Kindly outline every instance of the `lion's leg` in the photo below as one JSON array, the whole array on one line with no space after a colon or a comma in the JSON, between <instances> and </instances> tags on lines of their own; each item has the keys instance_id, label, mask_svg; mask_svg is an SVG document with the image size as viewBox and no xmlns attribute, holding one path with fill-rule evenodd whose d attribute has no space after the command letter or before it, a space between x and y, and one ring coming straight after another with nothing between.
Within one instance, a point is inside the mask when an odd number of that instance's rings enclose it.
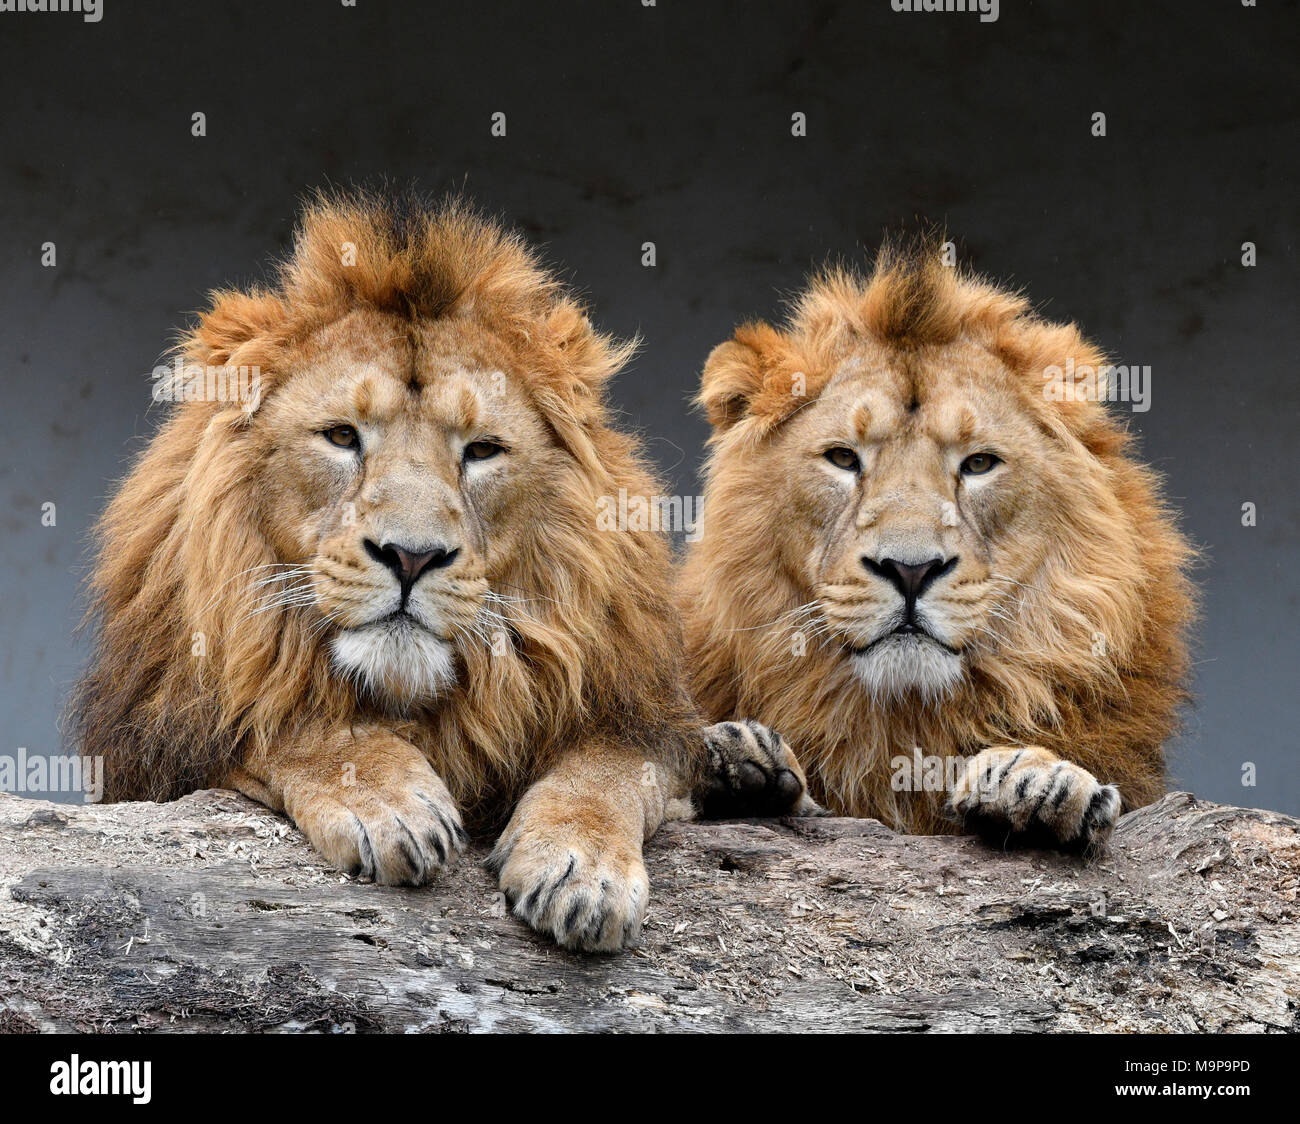
<instances>
[{"instance_id":1,"label":"lion's leg","mask_svg":"<svg viewBox=\"0 0 1300 1124\"><path fill-rule=\"evenodd\" d=\"M793 751L780 733L752 720L736 722L720 722L704 729L708 760L704 782L695 793L704 818L793 815L802 816L827 814L808 794L806 777Z\"/></svg>"},{"instance_id":2,"label":"lion's leg","mask_svg":"<svg viewBox=\"0 0 1300 1124\"><path fill-rule=\"evenodd\" d=\"M636 940L644 916L649 887L641 846L666 818L678 818L687 804L681 778L633 749L593 741L574 750L525 793L498 841L489 861L516 916L565 947L612 952Z\"/></svg>"},{"instance_id":3,"label":"lion's leg","mask_svg":"<svg viewBox=\"0 0 1300 1124\"><path fill-rule=\"evenodd\" d=\"M1102 785L1091 773L1039 746L1009 747L992 747L966 759L948 803L950 813L962 820L967 829L999 840L1019 839L1025 841L1078 850L1105 841L1121 809L1120 792L1112 785Z\"/></svg>"},{"instance_id":4,"label":"lion's leg","mask_svg":"<svg viewBox=\"0 0 1300 1124\"><path fill-rule=\"evenodd\" d=\"M227 778L227 784L276 810L283 810L327 859L342 870L386 884L425 884L466 841L458 810L446 786L416 747L384 728L359 726L342 731L324 732L265 754L253 754Z\"/></svg>"}]
</instances>

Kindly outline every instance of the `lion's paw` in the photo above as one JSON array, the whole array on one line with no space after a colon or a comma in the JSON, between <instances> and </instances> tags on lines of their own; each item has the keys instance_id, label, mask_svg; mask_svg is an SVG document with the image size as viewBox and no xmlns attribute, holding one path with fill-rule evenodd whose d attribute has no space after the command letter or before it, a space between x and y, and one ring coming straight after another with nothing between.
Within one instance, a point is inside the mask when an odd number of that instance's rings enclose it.
<instances>
[{"instance_id":1,"label":"lion's paw","mask_svg":"<svg viewBox=\"0 0 1300 1124\"><path fill-rule=\"evenodd\" d=\"M1085 769L1038 747L989 749L968 759L947 807L951 814L962 821L967 829L987 837L1007 840L1010 836L1027 843L1082 850L1105 842L1120 813L1122 803L1117 787L1102 784Z\"/></svg>"},{"instance_id":2,"label":"lion's paw","mask_svg":"<svg viewBox=\"0 0 1300 1124\"><path fill-rule=\"evenodd\" d=\"M498 873L499 883L516 916L563 947L576 950L612 952L634 943L639 935L649 896L649 880L640 856L620 853L618 848L607 850L572 837L565 839L541 825L530 825L527 820L508 826L489 859L489 866Z\"/></svg>"},{"instance_id":3,"label":"lion's paw","mask_svg":"<svg viewBox=\"0 0 1300 1124\"><path fill-rule=\"evenodd\" d=\"M318 788L285 804L292 818L312 843L333 865L353 875L387 885L423 885L465 845L466 836L458 809L440 778L431 769L408 787L359 785Z\"/></svg>"},{"instance_id":4,"label":"lion's paw","mask_svg":"<svg viewBox=\"0 0 1300 1124\"><path fill-rule=\"evenodd\" d=\"M710 819L758 816L799 815L826 815L825 811L808 795L805 775L790 747L777 732L753 720L725 722L707 727L704 732L708 755L708 776L700 795L703 815Z\"/></svg>"}]
</instances>

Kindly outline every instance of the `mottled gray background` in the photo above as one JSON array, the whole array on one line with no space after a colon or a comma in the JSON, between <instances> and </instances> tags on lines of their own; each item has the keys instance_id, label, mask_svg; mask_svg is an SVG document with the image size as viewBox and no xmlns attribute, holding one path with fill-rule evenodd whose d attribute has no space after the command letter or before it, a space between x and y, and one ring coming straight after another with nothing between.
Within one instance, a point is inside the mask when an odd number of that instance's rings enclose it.
<instances>
[{"instance_id":1,"label":"mottled gray background","mask_svg":"<svg viewBox=\"0 0 1300 1124\"><path fill-rule=\"evenodd\" d=\"M6 425L0 446L1 754L58 750L57 713L86 653L73 639L88 529L130 456L151 433L148 374L178 325L213 286L253 279L287 242L296 201L306 188L386 178L439 191L457 186L521 225L592 297L601 326L645 338L645 351L614 392L679 492L693 494L706 426L687 406L704 356L742 317L778 314L781 300L828 253L860 257L888 227L922 218L946 224L976 267L1022 286L1053 315L1077 319L1120 361L1154 367L1153 409L1132 419L1205 555L1206 614L1197 642L1196 704L1172 753L1174 780L1207 797L1300 812L1296 484L1298 59L1296 2L1005 0L996 24L966 14L896 15L887 0L771 4L622 0L576 3L216 2L200 4L108 0L98 25L74 15L0 14L3 372ZM58 268L40 268L42 242L58 243ZM508 113L508 137L489 136L492 112ZM658 243L658 268L639 265L644 240ZM791 112L808 114L807 138L790 137ZM1258 764L1258 788L1242 789L1242 761ZM1259 266L1240 266L1244 240L1258 242ZM1107 112L1109 136L1091 137L1089 116ZM189 135L194 110L208 114L207 138ZM1258 504L1258 527L1241 527L1244 501ZM41 503L57 503L57 526L41 527Z\"/></svg>"}]
</instances>

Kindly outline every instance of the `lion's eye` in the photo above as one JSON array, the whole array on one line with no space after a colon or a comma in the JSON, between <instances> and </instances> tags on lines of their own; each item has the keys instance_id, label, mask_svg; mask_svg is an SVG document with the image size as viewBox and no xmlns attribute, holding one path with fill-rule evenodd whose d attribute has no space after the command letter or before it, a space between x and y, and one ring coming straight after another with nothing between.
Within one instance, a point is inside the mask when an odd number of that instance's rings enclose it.
<instances>
[{"instance_id":1,"label":"lion's eye","mask_svg":"<svg viewBox=\"0 0 1300 1124\"><path fill-rule=\"evenodd\" d=\"M1002 459L991 453L984 452L973 454L965 459L960 466L960 470L963 475L980 475L988 473L997 465L1002 463Z\"/></svg>"},{"instance_id":2,"label":"lion's eye","mask_svg":"<svg viewBox=\"0 0 1300 1124\"><path fill-rule=\"evenodd\" d=\"M360 449L360 437L358 431L351 425L338 425L324 431L324 435L332 444L341 448Z\"/></svg>"},{"instance_id":3,"label":"lion's eye","mask_svg":"<svg viewBox=\"0 0 1300 1124\"><path fill-rule=\"evenodd\" d=\"M489 459L504 451L504 446L492 441L482 440L466 444L464 451L464 460L469 461L479 461Z\"/></svg>"},{"instance_id":4,"label":"lion's eye","mask_svg":"<svg viewBox=\"0 0 1300 1124\"><path fill-rule=\"evenodd\" d=\"M825 458L838 468L848 471L858 472L862 466L859 457L852 449L845 447L833 447L825 452Z\"/></svg>"}]
</instances>

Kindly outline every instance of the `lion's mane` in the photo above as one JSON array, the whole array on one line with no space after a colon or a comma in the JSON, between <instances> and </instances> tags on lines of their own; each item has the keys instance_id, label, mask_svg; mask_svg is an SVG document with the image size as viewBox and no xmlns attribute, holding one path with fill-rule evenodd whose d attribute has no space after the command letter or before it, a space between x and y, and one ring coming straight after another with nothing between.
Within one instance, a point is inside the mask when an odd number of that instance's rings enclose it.
<instances>
[{"instance_id":1,"label":"lion's mane","mask_svg":"<svg viewBox=\"0 0 1300 1124\"><path fill-rule=\"evenodd\" d=\"M1194 614L1194 591L1185 572L1195 553L1178 531L1154 472L1133 457L1131 436L1098 401L1045 402L1042 372L1071 358L1101 371L1105 359L1072 325L1048 322L1034 313L1025 298L940 264L936 248L886 246L869 276L835 267L814 278L781 328L749 324L711 354L699 400L716 428L706 471L703 536L687 557L679 585L692 693L710 722L748 714L788 736L807 769L814 796L839 814L876 816L905 831L943 830L940 797L916 800L891 788L891 762L915 752L962 754L1005 743L1069 747L1066 755L1119 786L1127 808L1150 802L1163 790L1163 743L1174 729L1188 668L1186 629ZM968 338L999 356L1023 384L1023 409L1054 435L1077 487L1063 515L1067 529L1042 580L1011 597L1002 644L973 667L953 696L934 705L882 704L860 689L834 644L810 640L806 653L792 659L797 623L782 624L800 600L773 560L790 554L764 545L788 532L780 513L788 495L782 478L758 484L743 468L748 452L823 388L862 336L922 357L926 348ZM807 398L791 397L792 378L806 379Z\"/></svg>"},{"instance_id":2,"label":"lion's mane","mask_svg":"<svg viewBox=\"0 0 1300 1124\"><path fill-rule=\"evenodd\" d=\"M456 200L438 204L355 194L317 197L305 210L292 251L267 287L219 292L176 350L188 365L258 368L262 396L270 394L304 338L359 306L415 318L468 317L511 349L520 379L573 462L573 470L498 583L525 602L511 615L509 651L465 650L462 682L443 701L389 723L423 749L463 806L514 794L585 728L617 729L648 742L656 759L675 754L685 771L696 718L680 687L680 632L672 607L668 544L657 534L600 532L594 519L599 496L654 493L656 488L633 440L609 427L603 386L630 356L631 347L593 331L581 305L520 239ZM188 401L175 405L98 522L89 622L97 633L93 658L70 704L69 739L78 753L104 757L107 799L169 799L220 781L251 747L266 749L317 719L346 722L367 718L367 704L330 667L327 644L308 607L248 615L254 577L275 561L275 514L258 491L259 469L245 437L257 417L248 403Z\"/></svg>"}]
</instances>

